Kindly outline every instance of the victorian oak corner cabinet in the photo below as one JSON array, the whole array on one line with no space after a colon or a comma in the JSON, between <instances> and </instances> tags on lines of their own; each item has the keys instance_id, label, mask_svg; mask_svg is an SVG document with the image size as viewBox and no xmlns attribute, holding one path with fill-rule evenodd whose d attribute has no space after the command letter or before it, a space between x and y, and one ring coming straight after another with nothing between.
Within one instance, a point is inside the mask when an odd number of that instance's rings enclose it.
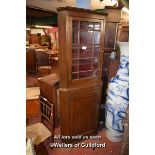
<instances>
[{"instance_id":1,"label":"victorian oak corner cabinet","mask_svg":"<svg viewBox=\"0 0 155 155\"><path fill-rule=\"evenodd\" d=\"M94 11L69 7L62 8L58 8L58 16L59 38L59 49L60 55L59 59L60 73L60 86L59 93L60 93L61 133L62 135L71 137L79 135L86 135L88 136L97 133L98 129L99 110L101 98L102 86L101 76L102 74L102 60L104 49L104 37L106 18L107 13L98 13ZM62 141L68 143L75 142L75 139L68 139L66 140L62 139Z\"/></svg>"}]
</instances>

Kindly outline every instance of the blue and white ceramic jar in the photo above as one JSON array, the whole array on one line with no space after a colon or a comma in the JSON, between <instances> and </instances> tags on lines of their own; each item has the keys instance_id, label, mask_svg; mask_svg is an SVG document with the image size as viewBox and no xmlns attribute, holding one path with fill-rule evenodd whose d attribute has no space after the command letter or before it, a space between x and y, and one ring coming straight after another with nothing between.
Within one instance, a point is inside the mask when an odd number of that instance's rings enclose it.
<instances>
[{"instance_id":1,"label":"blue and white ceramic jar","mask_svg":"<svg viewBox=\"0 0 155 155\"><path fill-rule=\"evenodd\" d=\"M122 140L123 136L124 128L123 123L123 119L125 116L126 108L128 107L129 101L129 53L129 44L126 42L121 42L117 44L119 44L121 57L120 58L120 62L118 70L116 76L112 78L109 84L107 93L106 108L106 123L105 121L106 127L106 135L109 140L114 142L118 142Z\"/></svg>"}]
</instances>

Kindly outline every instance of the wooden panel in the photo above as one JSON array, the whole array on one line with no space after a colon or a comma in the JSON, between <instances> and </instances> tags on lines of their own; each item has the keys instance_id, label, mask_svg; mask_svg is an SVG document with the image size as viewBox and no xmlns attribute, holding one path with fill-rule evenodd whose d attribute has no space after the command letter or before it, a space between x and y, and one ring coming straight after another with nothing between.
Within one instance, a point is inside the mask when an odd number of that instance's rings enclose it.
<instances>
[{"instance_id":1,"label":"wooden panel","mask_svg":"<svg viewBox=\"0 0 155 155\"><path fill-rule=\"evenodd\" d=\"M26 53L26 71L29 72L36 72L36 63L35 50L33 49L28 49L28 51Z\"/></svg>"},{"instance_id":2,"label":"wooden panel","mask_svg":"<svg viewBox=\"0 0 155 155\"><path fill-rule=\"evenodd\" d=\"M53 86L53 87L49 85L47 85L47 84L43 82L39 82L40 92L41 95L46 98L51 102L55 102L56 100L57 95L56 97L56 92L58 88L58 87Z\"/></svg>"},{"instance_id":3,"label":"wooden panel","mask_svg":"<svg viewBox=\"0 0 155 155\"><path fill-rule=\"evenodd\" d=\"M121 9L120 8L116 9L110 8L108 9L106 6L107 13L108 11L107 22L120 22L121 13Z\"/></svg>"},{"instance_id":4,"label":"wooden panel","mask_svg":"<svg viewBox=\"0 0 155 155\"><path fill-rule=\"evenodd\" d=\"M105 52L104 55L103 67L102 72L102 79L103 83L102 90L102 100L101 104L104 104L106 99L106 92L108 81L108 75L109 61L110 53ZM103 119L102 117L101 119Z\"/></svg>"},{"instance_id":5,"label":"wooden panel","mask_svg":"<svg viewBox=\"0 0 155 155\"><path fill-rule=\"evenodd\" d=\"M71 131L70 133L71 135L88 134L89 132L93 132L97 131L98 126L98 122L99 106L99 101L100 95L99 97L100 92L90 92L92 93L84 94L83 94L76 96L71 97L71 101L70 110L71 108L70 115L70 127Z\"/></svg>"},{"instance_id":6,"label":"wooden panel","mask_svg":"<svg viewBox=\"0 0 155 155\"><path fill-rule=\"evenodd\" d=\"M85 135L89 135L96 134L97 132L98 127L99 111L101 96L101 89L102 85L101 84L97 84L87 87L75 88L65 89L61 89L60 87L60 97L61 103L60 101L61 117L61 134L65 136L72 136L72 135L76 136L80 134ZM71 139L69 140L64 140L62 141L68 143L77 141L78 140Z\"/></svg>"},{"instance_id":7,"label":"wooden panel","mask_svg":"<svg viewBox=\"0 0 155 155\"><path fill-rule=\"evenodd\" d=\"M68 12L70 16L75 16L73 15L81 17L87 17L86 16L90 18L90 17L94 16L94 19L96 15L96 18L100 18L99 17L103 18L103 14L105 16L109 14L106 12L100 13L102 12L97 12L92 10L80 8L75 7L71 7L67 6L68 7L61 7L57 9L59 13L60 12L65 11L70 11ZM81 15L82 12L82 16Z\"/></svg>"},{"instance_id":8,"label":"wooden panel","mask_svg":"<svg viewBox=\"0 0 155 155\"><path fill-rule=\"evenodd\" d=\"M67 87L67 86L68 81L67 83L68 74L67 76L68 70L68 65L64 65L62 64L67 64L68 47L65 45L68 44L67 39L67 35L66 31L67 23L66 19L65 12L59 12L58 15L58 30L59 34L58 32L59 44L59 67L60 65L59 72L60 78L61 84L60 82L60 87ZM64 54L65 53L67 54ZM67 78L64 78L65 77Z\"/></svg>"},{"instance_id":9,"label":"wooden panel","mask_svg":"<svg viewBox=\"0 0 155 155\"><path fill-rule=\"evenodd\" d=\"M106 87L106 85L108 81L108 74L109 62L109 58L111 53L106 53L105 51L104 56L103 66L102 73L102 78L104 90Z\"/></svg>"},{"instance_id":10,"label":"wooden panel","mask_svg":"<svg viewBox=\"0 0 155 155\"><path fill-rule=\"evenodd\" d=\"M33 99L29 100L26 100L26 116L27 118L32 117L39 116L40 114L40 108L39 103L39 99Z\"/></svg>"},{"instance_id":11,"label":"wooden panel","mask_svg":"<svg viewBox=\"0 0 155 155\"><path fill-rule=\"evenodd\" d=\"M102 89L102 104L104 104L106 99L106 92L108 84L109 68L110 60L110 56L111 52L116 51L116 42L118 39L118 33L119 25L121 14L121 8L110 6L106 6L105 8L108 13L107 19L106 21L105 38L105 50L104 54L103 63L102 70L103 68L102 75L103 86ZM102 117L101 119L103 119Z\"/></svg>"},{"instance_id":12,"label":"wooden panel","mask_svg":"<svg viewBox=\"0 0 155 155\"><path fill-rule=\"evenodd\" d=\"M61 134L64 136L69 136L70 134L70 125L69 127L70 121L69 119L70 115L70 108L69 104L70 104L69 96L69 92L68 90L64 88L60 88L59 90L60 100L60 115L61 113L60 117L61 129ZM66 140L66 141L70 142L67 140Z\"/></svg>"},{"instance_id":13,"label":"wooden panel","mask_svg":"<svg viewBox=\"0 0 155 155\"><path fill-rule=\"evenodd\" d=\"M117 28L118 24L116 23L106 23L106 27L105 38L105 48L108 48L115 49L115 44L117 32Z\"/></svg>"},{"instance_id":14,"label":"wooden panel","mask_svg":"<svg viewBox=\"0 0 155 155\"><path fill-rule=\"evenodd\" d=\"M124 42L128 42L129 40L129 26L122 26L122 27L120 31L120 37L119 41Z\"/></svg>"},{"instance_id":15,"label":"wooden panel","mask_svg":"<svg viewBox=\"0 0 155 155\"><path fill-rule=\"evenodd\" d=\"M52 74L50 75L49 75L39 79L40 95L45 98L49 100L54 107L54 114L53 119L54 117L54 122L55 126L58 126L58 122L59 124L58 119L59 121L58 116L58 106L57 91L59 87L58 83L59 79L58 75L56 74Z\"/></svg>"},{"instance_id":16,"label":"wooden panel","mask_svg":"<svg viewBox=\"0 0 155 155\"><path fill-rule=\"evenodd\" d=\"M109 66L108 80L108 83L111 79L111 78L115 76L117 72L119 64L119 59L110 59Z\"/></svg>"}]
</instances>

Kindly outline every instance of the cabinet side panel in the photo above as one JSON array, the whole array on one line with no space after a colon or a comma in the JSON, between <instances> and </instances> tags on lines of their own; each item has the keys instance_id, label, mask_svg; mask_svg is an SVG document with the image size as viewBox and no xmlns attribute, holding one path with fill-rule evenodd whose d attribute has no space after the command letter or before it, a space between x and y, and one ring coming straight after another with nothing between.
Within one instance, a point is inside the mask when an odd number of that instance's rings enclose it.
<instances>
[{"instance_id":1,"label":"cabinet side panel","mask_svg":"<svg viewBox=\"0 0 155 155\"><path fill-rule=\"evenodd\" d=\"M70 135L69 130L69 126L70 122L69 119L70 115L69 102L68 92L66 91L64 91L60 89L59 91L60 107L60 118L61 130L61 134L64 136L68 136Z\"/></svg>"},{"instance_id":2,"label":"cabinet side panel","mask_svg":"<svg viewBox=\"0 0 155 155\"><path fill-rule=\"evenodd\" d=\"M58 112L57 97L57 90L59 88L55 86L51 86L45 83L40 81L39 83L40 91L40 95L45 98L49 100L54 106L54 124L57 128L58 124Z\"/></svg>"},{"instance_id":3,"label":"cabinet side panel","mask_svg":"<svg viewBox=\"0 0 155 155\"><path fill-rule=\"evenodd\" d=\"M66 40L67 36L66 30L67 28L67 14L64 10L63 12L59 12L58 15L58 30L59 34L58 32L59 48L59 67L60 83L60 87L67 87L67 60L66 56L68 52L67 51L67 38Z\"/></svg>"}]
</instances>

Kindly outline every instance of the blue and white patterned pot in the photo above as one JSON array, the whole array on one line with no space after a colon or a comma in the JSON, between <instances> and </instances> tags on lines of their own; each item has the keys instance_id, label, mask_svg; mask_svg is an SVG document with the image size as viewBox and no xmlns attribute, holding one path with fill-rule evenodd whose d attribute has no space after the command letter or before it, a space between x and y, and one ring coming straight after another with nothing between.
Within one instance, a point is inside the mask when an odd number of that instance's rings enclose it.
<instances>
[{"instance_id":1,"label":"blue and white patterned pot","mask_svg":"<svg viewBox=\"0 0 155 155\"><path fill-rule=\"evenodd\" d=\"M106 135L109 140L114 142L118 142L122 140L123 136L124 128L123 123L123 119L125 116L125 112L127 107L129 103L129 64L128 47L128 43L119 43L121 55L119 67L117 72L116 76L112 78L109 84L107 93L106 108L106 123L105 121L106 127Z\"/></svg>"}]
</instances>

